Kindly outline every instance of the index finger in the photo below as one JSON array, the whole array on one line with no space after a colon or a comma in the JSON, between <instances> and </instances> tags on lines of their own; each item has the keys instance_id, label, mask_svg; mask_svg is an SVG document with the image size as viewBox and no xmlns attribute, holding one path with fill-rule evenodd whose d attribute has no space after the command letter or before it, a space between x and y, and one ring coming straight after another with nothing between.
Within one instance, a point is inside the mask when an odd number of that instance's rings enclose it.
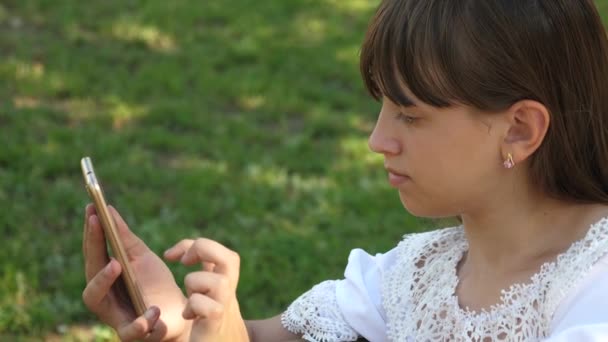
<instances>
[{"instance_id":1,"label":"index finger","mask_svg":"<svg viewBox=\"0 0 608 342\"><path fill-rule=\"evenodd\" d=\"M197 238L182 258L181 262L186 265L192 265L201 262L201 263L208 262L215 264L214 272L231 276L236 273L238 276L238 270L240 261L237 253L227 248L216 241L204 238Z\"/></svg>"}]
</instances>

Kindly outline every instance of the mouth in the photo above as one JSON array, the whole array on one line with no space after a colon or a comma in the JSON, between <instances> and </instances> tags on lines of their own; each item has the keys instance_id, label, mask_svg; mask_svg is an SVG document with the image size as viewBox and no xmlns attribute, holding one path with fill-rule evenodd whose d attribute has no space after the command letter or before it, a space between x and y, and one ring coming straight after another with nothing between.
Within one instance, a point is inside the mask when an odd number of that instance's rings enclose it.
<instances>
[{"instance_id":1,"label":"mouth","mask_svg":"<svg viewBox=\"0 0 608 342\"><path fill-rule=\"evenodd\" d=\"M390 184L394 187L397 187L412 179L408 175L401 173L400 173L389 167L385 167L388 173L388 180Z\"/></svg>"}]
</instances>

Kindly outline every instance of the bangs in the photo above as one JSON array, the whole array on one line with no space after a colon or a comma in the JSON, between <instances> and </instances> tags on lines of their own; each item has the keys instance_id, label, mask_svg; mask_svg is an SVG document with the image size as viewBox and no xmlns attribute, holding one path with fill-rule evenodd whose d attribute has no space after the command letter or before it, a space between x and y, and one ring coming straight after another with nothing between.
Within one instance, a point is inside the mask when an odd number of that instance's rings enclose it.
<instances>
[{"instance_id":1,"label":"bangs","mask_svg":"<svg viewBox=\"0 0 608 342\"><path fill-rule=\"evenodd\" d=\"M457 19L462 9L454 8L464 1L442 1L426 0L422 1L404 0L384 0L378 9L369 26L362 46L360 58L360 69L366 89L372 97L379 101L385 96L398 105L406 107L414 105L413 101L404 94L404 88L409 89L414 96L427 104L437 107L447 107L457 103L469 104L468 96L458 85L459 74L465 73L456 65L457 53L455 42L460 40Z\"/></svg>"}]
</instances>

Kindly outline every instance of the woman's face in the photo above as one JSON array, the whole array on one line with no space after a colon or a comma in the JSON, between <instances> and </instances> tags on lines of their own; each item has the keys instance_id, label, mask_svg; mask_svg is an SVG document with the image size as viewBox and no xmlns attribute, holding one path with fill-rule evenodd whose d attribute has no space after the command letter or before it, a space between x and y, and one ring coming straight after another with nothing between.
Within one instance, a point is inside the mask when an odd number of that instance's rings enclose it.
<instances>
[{"instance_id":1,"label":"woman's face","mask_svg":"<svg viewBox=\"0 0 608 342\"><path fill-rule=\"evenodd\" d=\"M443 217L459 215L485 203L500 186L499 177L502 167L502 157L499 144L503 139L492 126L499 114L485 114L467 106L454 106L441 109L424 104L406 91L406 95L416 104L409 107L400 107L385 97L375 128L369 138L369 146L373 151L384 155L385 164L390 184L398 190L401 201L406 209L414 215L425 217Z\"/></svg>"}]
</instances>

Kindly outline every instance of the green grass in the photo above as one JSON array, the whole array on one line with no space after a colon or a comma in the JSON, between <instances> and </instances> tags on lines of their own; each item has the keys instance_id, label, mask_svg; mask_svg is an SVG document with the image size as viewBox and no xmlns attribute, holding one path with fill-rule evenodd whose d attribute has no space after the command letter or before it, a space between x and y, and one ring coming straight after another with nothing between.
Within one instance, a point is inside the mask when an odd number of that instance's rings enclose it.
<instances>
[{"instance_id":1,"label":"green grass","mask_svg":"<svg viewBox=\"0 0 608 342\"><path fill-rule=\"evenodd\" d=\"M372 128L379 105L365 95L358 73L358 49L367 23L378 1L367 0L213 1L132 1L4 0L0 6L0 202L0 228L3 238L0 250L0 337L27 339L95 321L80 302L84 283L81 249L83 207L88 202L78 165L81 156L92 155L109 200L120 210L133 230L159 253L183 237L207 236L241 253L242 263L239 297L246 318L261 318L277 314L302 292L321 280L341 277L349 250L359 246L373 253L391 249L404 233L425 228L425 224L404 212L396 193L387 186L381 158L367 151L367 136ZM178 281L188 272L187 268L172 266ZM97 326L93 333L102 341L109 332ZM67 333L58 339L79 340L79 335ZM596 1L604 13L608 13L608 1Z\"/></svg>"},{"instance_id":2,"label":"green grass","mask_svg":"<svg viewBox=\"0 0 608 342\"><path fill-rule=\"evenodd\" d=\"M207 236L218 240L241 253L242 265L239 295L246 318L261 318L279 313L299 294L323 279L340 277L350 248L363 247L375 253L391 248L403 234L418 227L400 206L397 195L386 184L381 159L367 151L366 140L379 106L364 94L357 69L359 43L376 1L232 1L230 7L218 1L89 1L4 1L0 11L2 61L0 65L2 109L0 116L0 205L0 225L4 239L0 253L0 333L33 336L55 330L59 326L94 321L81 302L83 283L81 240L83 208L87 200L79 168L80 156L91 155L110 201L121 210L134 231L159 253L183 237ZM181 281L188 270L174 266L176 277Z\"/></svg>"}]
</instances>

